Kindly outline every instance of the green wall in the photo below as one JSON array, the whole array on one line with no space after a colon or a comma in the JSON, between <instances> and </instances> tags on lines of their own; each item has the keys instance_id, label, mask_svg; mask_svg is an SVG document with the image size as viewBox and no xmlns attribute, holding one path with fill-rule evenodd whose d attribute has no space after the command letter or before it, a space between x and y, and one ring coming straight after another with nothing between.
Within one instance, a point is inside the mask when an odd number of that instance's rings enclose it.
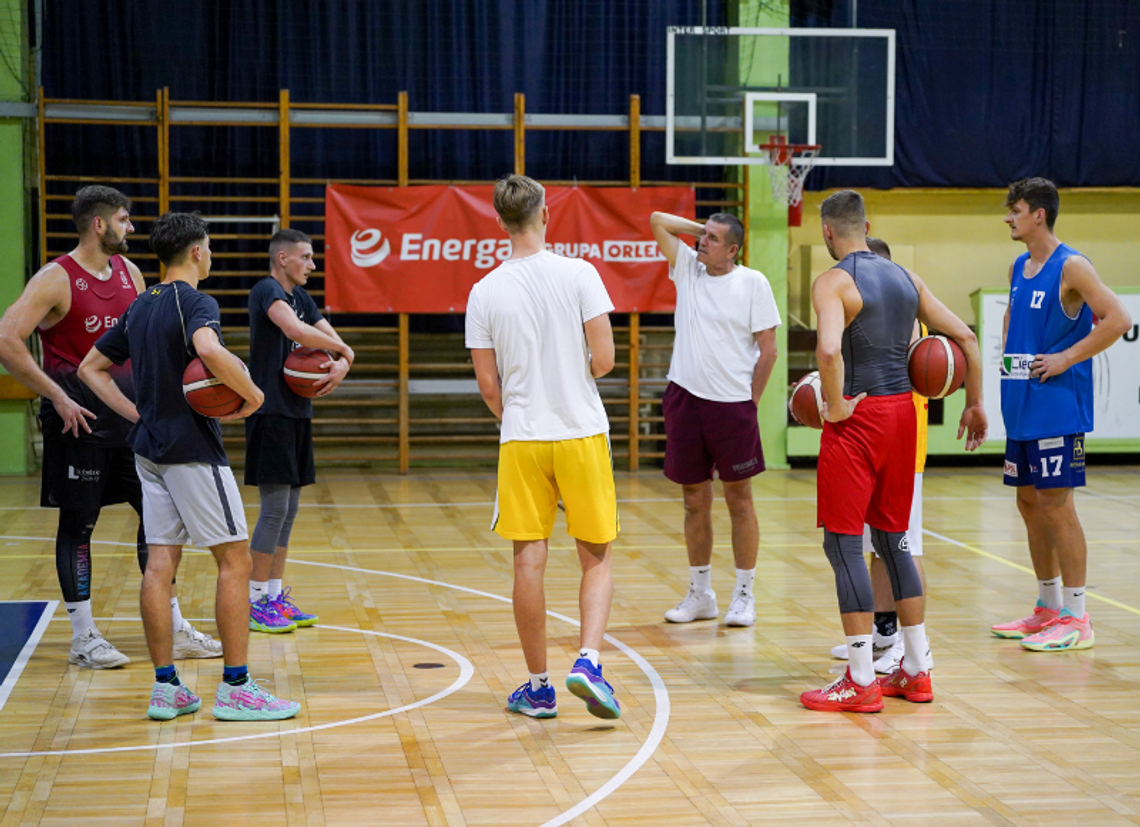
<instances>
[{"instance_id":1,"label":"green wall","mask_svg":"<svg viewBox=\"0 0 1140 827\"><path fill-rule=\"evenodd\" d=\"M778 358L766 391L759 405L758 415L766 463L769 468L787 468L787 403L788 249L787 205L774 203L766 166L750 166L746 177L748 213L747 261L749 266L762 272L769 280L783 323L777 330ZM782 49L769 49L763 52L742 49L740 61L740 85L776 85L777 76L789 77L787 42ZM789 26L789 7L783 3L776 4L768 0L740 0L738 26L783 28Z\"/></svg>"},{"instance_id":2,"label":"green wall","mask_svg":"<svg viewBox=\"0 0 1140 827\"><path fill-rule=\"evenodd\" d=\"M25 284L26 240L25 139L23 118L0 118L0 260L5 264L0 270L0 308L7 308L19 295ZM24 474L29 473L27 401L0 401L0 474ZM7 55L20 55L17 65L25 66L27 57L26 26L9 25L10 21L22 21L26 6L19 0L0 0L0 20L9 21L0 27L0 50ZM0 66L0 102L23 102L26 98L20 78L14 77L5 66Z\"/></svg>"}]
</instances>

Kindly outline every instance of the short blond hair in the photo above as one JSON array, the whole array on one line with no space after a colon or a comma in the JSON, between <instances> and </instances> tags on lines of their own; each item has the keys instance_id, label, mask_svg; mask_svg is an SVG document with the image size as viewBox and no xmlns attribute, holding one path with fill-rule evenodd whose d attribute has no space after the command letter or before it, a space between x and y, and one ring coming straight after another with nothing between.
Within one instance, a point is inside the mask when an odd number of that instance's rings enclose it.
<instances>
[{"instance_id":1,"label":"short blond hair","mask_svg":"<svg viewBox=\"0 0 1140 827\"><path fill-rule=\"evenodd\" d=\"M545 188L536 181L523 175L511 174L497 181L494 188L493 204L496 211L510 232L517 232L528 226L536 217L544 204Z\"/></svg>"}]
</instances>

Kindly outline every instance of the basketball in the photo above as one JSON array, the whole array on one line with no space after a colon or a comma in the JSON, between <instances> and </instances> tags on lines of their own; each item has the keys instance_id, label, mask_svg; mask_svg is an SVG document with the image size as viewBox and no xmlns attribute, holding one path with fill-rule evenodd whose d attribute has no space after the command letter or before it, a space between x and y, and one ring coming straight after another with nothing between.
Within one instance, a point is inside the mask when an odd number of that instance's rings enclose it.
<instances>
[{"instance_id":1,"label":"basketball","mask_svg":"<svg viewBox=\"0 0 1140 827\"><path fill-rule=\"evenodd\" d=\"M285 382L295 394L307 398L316 397L321 390L313 385L329 373L329 368L321 368L322 364L335 360L334 356L326 350L304 347L293 349L286 359L284 367Z\"/></svg>"},{"instance_id":2,"label":"basketball","mask_svg":"<svg viewBox=\"0 0 1140 827\"><path fill-rule=\"evenodd\" d=\"M820 378L818 371L812 371L800 379L794 386L788 405L790 411L795 420L802 425L812 428L822 430L823 422L820 411L823 404Z\"/></svg>"},{"instance_id":3,"label":"basketball","mask_svg":"<svg viewBox=\"0 0 1140 827\"><path fill-rule=\"evenodd\" d=\"M201 415L209 417L221 417L239 410L242 406L244 401L242 397L223 383L212 374L200 358L196 358L187 365L183 375L183 394L190 407Z\"/></svg>"},{"instance_id":4,"label":"basketball","mask_svg":"<svg viewBox=\"0 0 1140 827\"><path fill-rule=\"evenodd\" d=\"M918 394L929 398L940 399L956 391L964 382L966 371L966 361L963 351L955 342L944 336L938 335L928 335L912 343L908 351L908 371L913 388Z\"/></svg>"}]
</instances>

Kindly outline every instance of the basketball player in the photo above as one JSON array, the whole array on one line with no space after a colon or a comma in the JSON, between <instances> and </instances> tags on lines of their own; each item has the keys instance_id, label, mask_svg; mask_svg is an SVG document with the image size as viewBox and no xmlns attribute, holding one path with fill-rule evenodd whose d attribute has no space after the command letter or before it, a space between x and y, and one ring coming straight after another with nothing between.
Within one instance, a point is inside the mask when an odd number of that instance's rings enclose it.
<instances>
[{"instance_id":1,"label":"basketball player","mask_svg":"<svg viewBox=\"0 0 1140 827\"><path fill-rule=\"evenodd\" d=\"M846 189L827 198L821 206L822 232L830 254L839 264L816 279L811 293L818 320L817 358L822 383L824 428L817 472L819 524L824 527L824 550L833 567L849 658L847 673L823 689L802 693L801 702L810 709L824 711L877 712L883 708L882 695L903 697L914 702L931 702L930 657L925 635L923 587L906 544L906 533L913 497L917 426L906 360L915 318L953 338L967 357L966 404L957 435L968 432L967 451L982 444L988 427L983 405L980 359L975 334L931 293L916 275L869 251L865 240L869 226L860 194ZM872 663L873 593L861 541L864 523L870 525L873 545L887 568L907 654L893 673L876 681Z\"/></svg>"},{"instance_id":2,"label":"basketball player","mask_svg":"<svg viewBox=\"0 0 1140 827\"><path fill-rule=\"evenodd\" d=\"M990 627L998 637L1019 639L1023 647L1037 652L1092 648L1095 635L1085 609L1087 546L1076 511L1073 488L1085 486L1085 434L1093 429L1093 382L1091 358L1109 347L1133 326L1130 314L1115 294L1105 286L1087 258L1055 237L1054 226L1059 210L1059 195L1053 183L1043 178L1031 178L1013 183L1008 190L1006 223L1010 226L1012 239L1024 243L1028 249L1010 265L1010 299L1005 316L1001 381L1002 413L1007 432L1004 484L1017 487L1017 504L1026 526L1031 556L1038 581L1039 597L1033 612L1025 618Z\"/></svg>"},{"instance_id":3,"label":"basketball player","mask_svg":"<svg viewBox=\"0 0 1140 827\"><path fill-rule=\"evenodd\" d=\"M863 532L863 554L872 554L870 571L874 598L874 627L872 648L875 672L888 675L898 666L905 652L903 638L898 633L897 618L889 576L884 563L874 550L869 526L865 524ZM912 391L917 423L917 440L914 491L906 536L908 546L925 593L926 581L921 559L923 551L922 516L922 483L927 450L928 414L928 399ZM868 249L882 258L893 260L887 242L879 238L868 236L866 242ZM833 658L848 659L847 644L840 644L832 649ZM916 319L911 342L926 334L923 326Z\"/></svg>"},{"instance_id":4,"label":"basketball player","mask_svg":"<svg viewBox=\"0 0 1140 827\"><path fill-rule=\"evenodd\" d=\"M140 515L136 553L141 571L146 572L147 549L142 521L142 493L127 435L131 424L101 403L76 377L77 367L101 333L113 326L144 287L140 270L122 254L128 250L127 236L132 232L129 197L108 186L88 186L77 191L71 211L80 238L76 248L42 268L29 282L19 299L0 318L0 363L25 386L41 395L40 418L44 449L40 506L60 509L56 541L57 574L73 633L69 661L82 667L111 668L129 664L129 658L104 639L93 620L90 595L92 578L91 537L103 506L126 502ZM176 596L170 600L173 621L175 658L208 658L221 656L221 643L194 629L182 617ZM40 368L24 343L34 332L40 337L44 366ZM125 395L134 396L129 366L112 372Z\"/></svg>"},{"instance_id":5,"label":"basketball player","mask_svg":"<svg viewBox=\"0 0 1140 827\"><path fill-rule=\"evenodd\" d=\"M542 185L525 176L509 175L495 184L493 200L499 226L510 236L511 257L473 286L467 305L466 336L482 398L502 424L497 497L492 529L514 544L514 615L530 679L508 697L508 710L539 719L557 715L556 695L548 679L543 578L559 497L565 507L568 533L575 538L582 575L580 588L581 648L565 685L586 702L589 713L604 719L618 719L622 711L611 686L603 677L599 654L612 601L611 545L619 529L607 416L594 380L613 369L615 351L609 317L613 307L597 270L585 260L560 257L546 251L545 238L549 214Z\"/></svg>"},{"instance_id":6,"label":"basketball player","mask_svg":"<svg viewBox=\"0 0 1140 827\"><path fill-rule=\"evenodd\" d=\"M664 213L653 213L649 223L676 285L675 338L663 403L666 434L665 477L682 486L685 513L684 526L690 570L689 591L679 604L665 613L665 619L676 624L718 617L717 597L711 586L713 471L719 476L730 517L736 583L725 621L728 626L751 626L755 621L753 586L759 541L759 530L752 497L752 478L765 470L756 407L766 387L777 356L775 329L781 322L770 285L763 273L735 264L744 240L743 226L735 216L719 212L704 224ZM696 251L680 240L681 234L700 238Z\"/></svg>"},{"instance_id":7,"label":"basketball player","mask_svg":"<svg viewBox=\"0 0 1140 827\"><path fill-rule=\"evenodd\" d=\"M214 717L225 720L277 720L294 716L300 705L277 699L249 679L247 670L248 622L247 584L251 565L241 498L222 444L219 422L195 413L182 396L182 376L187 365L196 355L215 376L244 399L243 407L226 419L246 417L260 406L263 396L238 359L225 349L220 336L220 314L216 300L195 288L210 273L211 255L206 224L197 214L166 213L153 224L149 243L168 272L162 283L142 293L121 318L120 323L101 336L79 367L80 378L111 408L133 424L129 436L142 486L149 555L140 600L148 647L156 675L147 715L164 721L198 710L202 701L180 681L172 659L172 631L168 606L170 585L187 542L210 549L218 565L216 619L223 643L224 675L216 693ZM130 360L137 400L133 404L114 383L110 370Z\"/></svg>"},{"instance_id":8,"label":"basketball player","mask_svg":"<svg viewBox=\"0 0 1140 827\"><path fill-rule=\"evenodd\" d=\"M265 392L265 403L245 421L246 443L245 484L259 487L260 511L250 544L253 562L249 589L251 630L277 634L317 623L319 618L298 608L282 585L290 535L299 504L301 488L315 481L312 434L313 402L292 392L284 380L284 362L294 346L321 348L340 355L324 363L330 373L317 382L322 397L337 387L355 359L353 351L344 344L303 287L315 267L311 238L298 230L283 229L270 239L270 274L255 285L249 295L250 333L250 369L253 382Z\"/></svg>"}]
</instances>

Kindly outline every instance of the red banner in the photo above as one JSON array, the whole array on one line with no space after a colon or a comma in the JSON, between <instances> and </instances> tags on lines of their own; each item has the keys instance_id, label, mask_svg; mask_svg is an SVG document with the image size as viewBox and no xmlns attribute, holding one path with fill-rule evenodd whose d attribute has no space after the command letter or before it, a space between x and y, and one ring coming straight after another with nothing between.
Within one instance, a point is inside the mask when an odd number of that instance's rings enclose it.
<instances>
[{"instance_id":1,"label":"red banner","mask_svg":"<svg viewBox=\"0 0 1140 827\"><path fill-rule=\"evenodd\" d=\"M429 186L394 188L329 185L326 190L326 305L331 312L390 313L463 313L471 287L511 254L509 239L496 223L491 186ZM551 214L545 241L551 253L586 259L599 270L617 312L674 310L676 292L668 279L668 266L655 244L649 225L649 215L657 210L692 218L695 213L695 191L687 187L624 189L584 187L546 187L546 200Z\"/></svg>"}]
</instances>

